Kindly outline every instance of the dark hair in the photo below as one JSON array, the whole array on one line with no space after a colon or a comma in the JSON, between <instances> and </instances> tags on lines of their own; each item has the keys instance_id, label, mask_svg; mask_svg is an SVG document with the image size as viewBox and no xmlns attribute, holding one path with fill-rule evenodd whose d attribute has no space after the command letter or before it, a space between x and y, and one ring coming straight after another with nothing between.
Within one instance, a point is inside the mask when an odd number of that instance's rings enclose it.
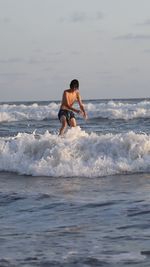
<instances>
[{"instance_id":1,"label":"dark hair","mask_svg":"<svg viewBox=\"0 0 150 267\"><path fill-rule=\"evenodd\" d=\"M71 89L79 88L79 81L76 79L75 79L71 81L70 86Z\"/></svg>"}]
</instances>

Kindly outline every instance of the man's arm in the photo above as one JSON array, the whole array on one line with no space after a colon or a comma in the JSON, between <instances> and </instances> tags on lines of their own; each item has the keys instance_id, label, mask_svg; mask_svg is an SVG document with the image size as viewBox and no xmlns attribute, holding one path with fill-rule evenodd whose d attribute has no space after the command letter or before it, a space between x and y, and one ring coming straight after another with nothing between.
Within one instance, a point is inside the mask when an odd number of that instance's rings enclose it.
<instances>
[{"instance_id":1,"label":"man's arm","mask_svg":"<svg viewBox=\"0 0 150 267\"><path fill-rule=\"evenodd\" d=\"M81 99L80 93L78 91L77 96L77 100L79 104L81 112L82 112L85 119L87 118L87 114L86 114L84 106Z\"/></svg>"}]
</instances>

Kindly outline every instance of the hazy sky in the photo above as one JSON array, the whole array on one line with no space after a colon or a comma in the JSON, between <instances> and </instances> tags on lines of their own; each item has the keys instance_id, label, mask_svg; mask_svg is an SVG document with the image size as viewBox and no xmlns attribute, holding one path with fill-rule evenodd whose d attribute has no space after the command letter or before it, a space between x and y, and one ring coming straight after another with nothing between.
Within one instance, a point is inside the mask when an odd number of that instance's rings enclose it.
<instances>
[{"instance_id":1,"label":"hazy sky","mask_svg":"<svg viewBox=\"0 0 150 267\"><path fill-rule=\"evenodd\" d=\"M150 97L150 0L0 0L0 101L19 100L50 100L61 99L62 91L68 87L71 80L75 78L79 79L82 99L109 98Z\"/></svg>"}]
</instances>

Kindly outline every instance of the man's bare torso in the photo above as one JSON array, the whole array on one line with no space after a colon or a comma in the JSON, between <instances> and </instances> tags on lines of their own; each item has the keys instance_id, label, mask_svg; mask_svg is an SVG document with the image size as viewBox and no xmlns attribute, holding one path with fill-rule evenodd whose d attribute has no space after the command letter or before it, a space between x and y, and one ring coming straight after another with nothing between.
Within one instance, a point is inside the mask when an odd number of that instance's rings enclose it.
<instances>
[{"instance_id":1,"label":"man's bare torso","mask_svg":"<svg viewBox=\"0 0 150 267\"><path fill-rule=\"evenodd\" d=\"M67 90L65 90L63 94L61 105L60 109L61 107L61 109L65 109L69 110L68 106L72 107L75 101L77 101L78 94L78 90L73 91L69 89Z\"/></svg>"}]
</instances>

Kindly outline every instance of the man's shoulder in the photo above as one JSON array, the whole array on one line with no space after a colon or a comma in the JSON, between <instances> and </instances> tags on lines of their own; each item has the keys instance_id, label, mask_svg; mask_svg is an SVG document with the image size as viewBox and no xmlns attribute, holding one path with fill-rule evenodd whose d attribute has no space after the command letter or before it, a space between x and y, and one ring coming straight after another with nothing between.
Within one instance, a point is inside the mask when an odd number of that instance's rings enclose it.
<instances>
[{"instance_id":1,"label":"man's shoulder","mask_svg":"<svg viewBox=\"0 0 150 267\"><path fill-rule=\"evenodd\" d=\"M80 97L80 93L78 89L76 92L77 99L78 98Z\"/></svg>"},{"instance_id":2,"label":"man's shoulder","mask_svg":"<svg viewBox=\"0 0 150 267\"><path fill-rule=\"evenodd\" d=\"M64 90L64 94L69 93L69 89L65 89L67 90Z\"/></svg>"}]
</instances>

